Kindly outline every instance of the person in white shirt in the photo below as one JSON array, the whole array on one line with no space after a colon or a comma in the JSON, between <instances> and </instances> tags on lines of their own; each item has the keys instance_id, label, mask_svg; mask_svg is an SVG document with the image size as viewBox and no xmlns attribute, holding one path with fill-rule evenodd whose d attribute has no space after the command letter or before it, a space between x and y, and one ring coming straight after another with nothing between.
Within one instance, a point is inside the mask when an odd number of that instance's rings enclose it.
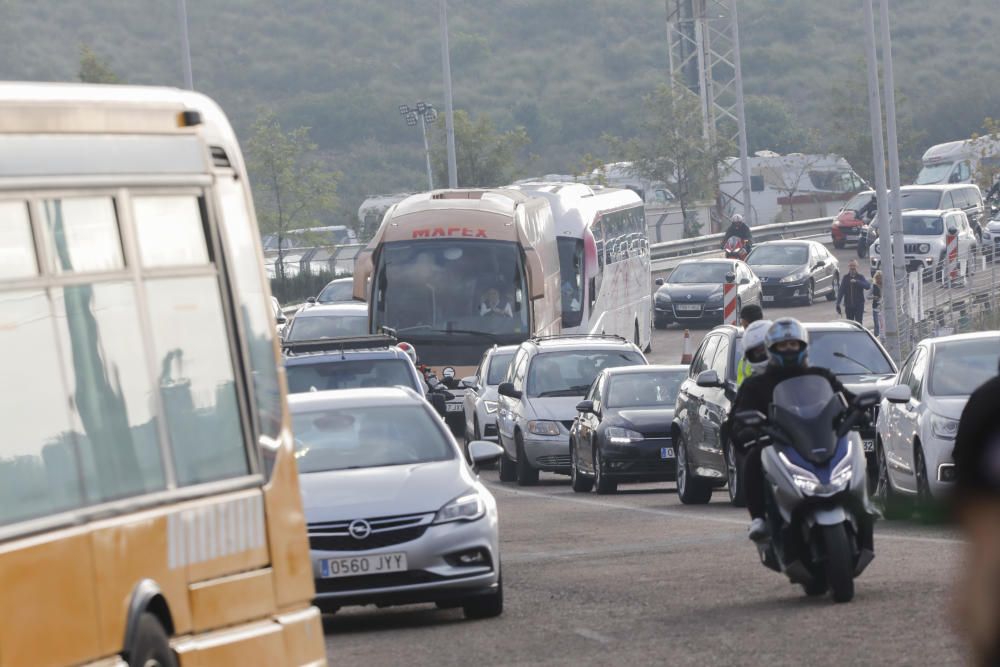
<instances>
[{"instance_id":1,"label":"person in white shirt","mask_svg":"<svg viewBox=\"0 0 1000 667\"><path fill-rule=\"evenodd\" d=\"M495 288L489 288L484 294L480 304L479 312L481 316L495 315L504 316L509 318L513 317L512 309L509 302L502 302L500 296L499 291Z\"/></svg>"}]
</instances>

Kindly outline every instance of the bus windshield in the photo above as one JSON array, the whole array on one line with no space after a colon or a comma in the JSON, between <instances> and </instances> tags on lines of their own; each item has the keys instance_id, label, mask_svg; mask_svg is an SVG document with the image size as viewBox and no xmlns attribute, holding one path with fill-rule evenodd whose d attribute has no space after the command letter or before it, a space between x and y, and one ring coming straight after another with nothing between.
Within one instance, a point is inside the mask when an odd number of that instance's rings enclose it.
<instances>
[{"instance_id":1,"label":"bus windshield","mask_svg":"<svg viewBox=\"0 0 1000 667\"><path fill-rule=\"evenodd\" d=\"M583 313L583 256L584 244L582 239L561 236L556 238L559 255L562 311L562 323L564 327L574 327L580 325Z\"/></svg>"}]
</instances>

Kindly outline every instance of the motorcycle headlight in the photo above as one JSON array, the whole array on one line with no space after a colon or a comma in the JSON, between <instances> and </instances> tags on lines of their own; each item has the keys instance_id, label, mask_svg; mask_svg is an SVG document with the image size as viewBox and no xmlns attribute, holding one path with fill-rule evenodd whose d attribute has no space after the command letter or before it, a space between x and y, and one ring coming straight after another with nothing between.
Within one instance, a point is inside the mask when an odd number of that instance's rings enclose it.
<instances>
[{"instance_id":1,"label":"motorcycle headlight","mask_svg":"<svg viewBox=\"0 0 1000 667\"><path fill-rule=\"evenodd\" d=\"M839 489L849 484L853 476L852 456L853 452L853 441L848 441L846 453L833 469L831 473L830 486Z\"/></svg>"},{"instance_id":2,"label":"motorcycle headlight","mask_svg":"<svg viewBox=\"0 0 1000 667\"><path fill-rule=\"evenodd\" d=\"M783 452L779 452L779 458L789 472L796 487L806 495L813 495L820 485L819 479L811 472L791 462Z\"/></svg>"},{"instance_id":3,"label":"motorcycle headlight","mask_svg":"<svg viewBox=\"0 0 1000 667\"><path fill-rule=\"evenodd\" d=\"M438 524L457 521L476 521L485 514L485 504L479 492L473 490L456 498L444 505L435 516L434 523Z\"/></svg>"},{"instance_id":4,"label":"motorcycle headlight","mask_svg":"<svg viewBox=\"0 0 1000 667\"><path fill-rule=\"evenodd\" d=\"M497 411L498 403L494 401L488 401L488 400L483 402L487 413L492 414Z\"/></svg>"},{"instance_id":5,"label":"motorcycle headlight","mask_svg":"<svg viewBox=\"0 0 1000 667\"><path fill-rule=\"evenodd\" d=\"M957 434L959 421L941 416L937 415L932 415L931 422L933 434L937 437L944 439L954 439Z\"/></svg>"},{"instance_id":6,"label":"motorcycle headlight","mask_svg":"<svg viewBox=\"0 0 1000 667\"><path fill-rule=\"evenodd\" d=\"M527 422L527 430L531 433L536 435L551 436L556 436L560 434L559 426L558 422L543 420L535 420Z\"/></svg>"},{"instance_id":7,"label":"motorcycle headlight","mask_svg":"<svg viewBox=\"0 0 1000 667\"><path fill-rule=\"evenodd\" d=\"M641 441L645 438L641 433L628 429L619 427L609 427L605 432L609 443L616 444L628 444L635 442Z\"/></svg>"}]
</instances>

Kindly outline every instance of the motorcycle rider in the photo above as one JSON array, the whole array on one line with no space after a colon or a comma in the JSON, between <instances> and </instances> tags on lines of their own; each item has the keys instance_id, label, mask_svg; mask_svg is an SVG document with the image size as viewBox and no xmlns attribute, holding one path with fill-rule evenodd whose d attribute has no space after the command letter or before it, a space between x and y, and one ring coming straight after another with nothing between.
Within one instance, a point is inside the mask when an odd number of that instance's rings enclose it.
<instances>
[{"instance_id":1,"label":"motorcycle rider","mask_svg":"<svg viewBox=\"0 0 1000 667\"><path fill-rule=\"evenodd\" d=\"M766 370L769 361L765 341L766 334L772 323L771 320L758 319L747 325L743 336L744 354L737 368L737 388L752 375L762 373Z\"/></svg>"},{"instance_id":2,"label":"motorcycle rider","mask_svg":"<svg viewBox=\"0 0 1000 667\"><path fill-rule=\"evenodd\" d=\"M767 330L764 340L768 355L768 362L763 372L754 372L739 388L732 406L728 423L738 411L756 410L767 416L775 387L785 380L808 374L818 375L828 380L834 392L839 392L850 402L855 398L827 368L808 366L808 333L798 320L788 317L776 319ZM765 518L765 491L761 457L762 448L768 443L759 441L757 432L751 429L735 429L734 440L736 445L746 450L744 477L747 506L752 520L747 534L751 540L758 542L766 540L768 536ZM734 432L731 424L728 432Z\"/></svg>"},{"instance_id":3,"label":"motorcycle rider","mask_svg":"<svg viewBox=\"0 0 1000 667\"><path fill-rule=\"evenodd\" d=\"M731 237L735 236L744 240L747 251L749 251L752 241L752 234L749 228L745 223L742 215L737 213L732 216L730 225L726 232L723 234L722 241L719 248L724 248L727 240Z\"/></svg>"}]
</instances>

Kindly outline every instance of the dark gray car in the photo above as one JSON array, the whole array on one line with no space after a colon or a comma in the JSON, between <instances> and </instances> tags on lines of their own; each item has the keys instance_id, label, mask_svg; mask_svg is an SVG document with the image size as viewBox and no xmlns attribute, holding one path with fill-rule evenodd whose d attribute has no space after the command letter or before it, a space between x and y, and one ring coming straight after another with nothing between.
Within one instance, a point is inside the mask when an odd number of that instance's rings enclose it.
<instances>
[{"instance_id":1,"label":"dark gray car","mask_svg":"<svg viewBox=\"0 0 1000 667\"><path fill-rule=\"evenodd\" d=\"M810 305L817 296L824 296L831 301L836 299L840 276L839 262L821 243L807 240L769 241L756 246L745 261L761 280L764 303L783 301Z\"/></svg>"},{"instance_id":2,"label":"dark gray car","mask_svg":"<svg viewBox=\"0 0 1000 667\"><path fill-rule=\"evenodd\" d=\"M736 304L737 313L745 305L762 303L761 282L746 263L739 260L725 259L692 259L681 261L666 280L657 279L658 288L654 296L654 326L661 330L671 323L686 324L720 324L723 320L723 285L730 274L734 277L737 289Z\"/></svg>"}]
</instances>

